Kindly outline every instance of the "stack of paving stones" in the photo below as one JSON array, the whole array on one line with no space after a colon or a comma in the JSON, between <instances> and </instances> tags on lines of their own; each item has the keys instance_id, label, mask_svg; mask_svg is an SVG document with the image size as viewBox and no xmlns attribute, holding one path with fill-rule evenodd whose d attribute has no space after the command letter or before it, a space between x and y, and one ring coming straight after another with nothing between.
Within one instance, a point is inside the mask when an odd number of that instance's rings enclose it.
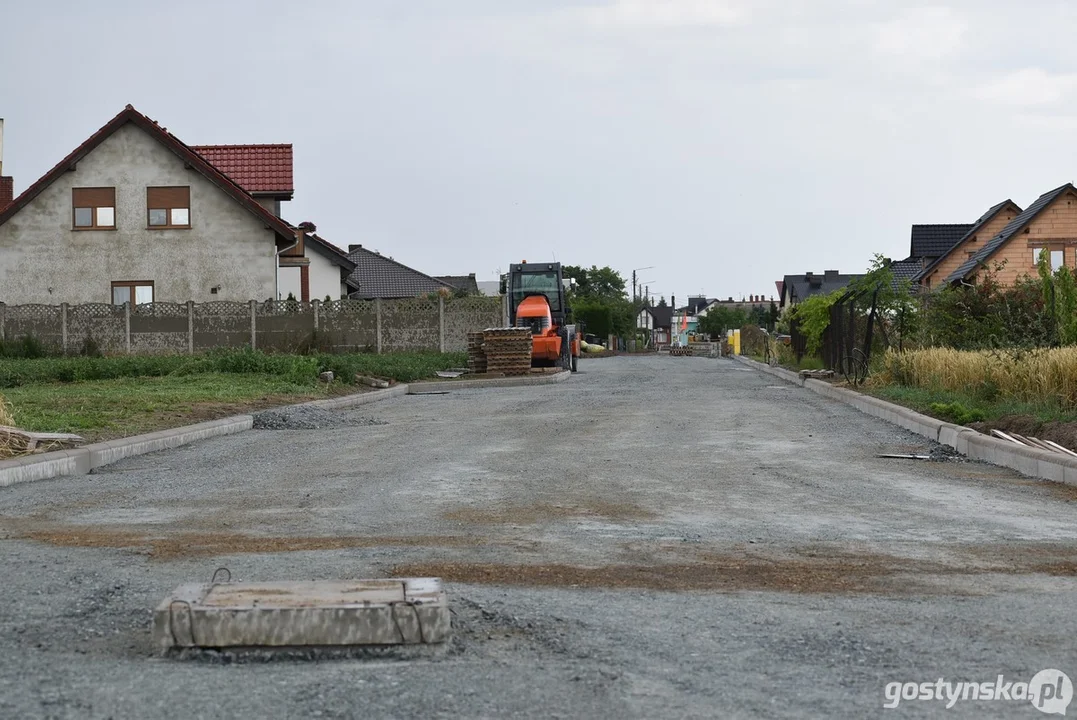
<instances>
[{"instance_id":1,"label":"stack of paving stones","mask_svg":"<svg viewBox=\"0 0 1077 720\"><path fill-rule=\"evenodd\" d=\"M487 364L487 360L484 348L484 333L480 331L467 333L468 367L471 373L485 373L488 371Z\"/></svg>"},{"instance_id":2,"label":"stack of paving stones","mask_svg":"<svg viewBox=\"0 0 1077 720\"><path fill-rule=\"evenodd\" d=\"M529 374L531 369L532 337L530 328L492 328L484 331L484 353L486 358L487 372L503 374L507 376Z\"/></svg>"}]
</instances>

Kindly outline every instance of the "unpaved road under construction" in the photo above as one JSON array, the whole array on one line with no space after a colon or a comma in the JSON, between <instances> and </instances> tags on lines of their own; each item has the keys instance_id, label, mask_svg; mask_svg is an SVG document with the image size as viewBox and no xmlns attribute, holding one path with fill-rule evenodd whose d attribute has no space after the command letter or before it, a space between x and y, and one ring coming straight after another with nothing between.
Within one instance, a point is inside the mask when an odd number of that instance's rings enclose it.
<instances>
[{"instance_id":1,"label":"unpaved road under construction","mask_svg":"<svg viewBox=\"0 0 1077 720\"><path fill-rule=\"evenodd\" d=\"M878 459L879 452L914 453L932 450L924 439L728 360L662 357L585 359L577 376L560 385L403 397L347 412L343 422L315 430L259 430L123 462L89 475L0 489L0 718L597 717L1041 717L1030 702L1014 700L903 700L896 710L883 710L888 683L1026 681L1048 667L1077 678L1077 490L1026 478L979 462ZM149 631L151 608L176 585L208 578L222 565L238 580L326 579L432 574L445 578L455 615L455 639L441 651L272 661L246 656L154 657Z\"/></svg>"}]
</instances>

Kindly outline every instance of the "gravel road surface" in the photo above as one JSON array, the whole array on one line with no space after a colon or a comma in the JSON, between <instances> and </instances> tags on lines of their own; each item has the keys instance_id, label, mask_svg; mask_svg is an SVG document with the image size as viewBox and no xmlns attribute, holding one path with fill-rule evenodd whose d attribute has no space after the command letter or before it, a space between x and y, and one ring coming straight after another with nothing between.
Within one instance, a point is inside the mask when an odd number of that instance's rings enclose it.
<instances>
[{"instance_id":1,"label":"gravel road surface","mask_svg":"<svg viewBox=\"0 0 1077 720\"><path fill-rule=\"evenodd\" d=\"M1042 717L1029 700L904 700L885 710L889 683L1028 682L1039 671L1054 667L1077 679L1077 489L1018 476L1007 469L951 458L918 436L730 361L659 356L587 359L565 384L398 398L330 416L266 415L264 428L121 462L85 476L0 488L0 718L57 718L768 717ZM445 578L454 615L454 640L442 648L299 659L204 653L166 658L154 656L148 628L153 607L180 583L205 580L225 565L236 580L295 580L430 574ZM879 459L879 453L932 454L933 461Z\"/></svg>"}]
</instances>

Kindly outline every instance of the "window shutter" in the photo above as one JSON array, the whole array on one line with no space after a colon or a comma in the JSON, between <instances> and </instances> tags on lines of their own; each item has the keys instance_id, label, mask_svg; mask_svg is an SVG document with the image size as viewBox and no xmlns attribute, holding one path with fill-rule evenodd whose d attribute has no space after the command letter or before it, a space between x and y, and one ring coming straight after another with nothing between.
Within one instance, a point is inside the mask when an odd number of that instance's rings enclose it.
<instances>
[{"instance_id":1,"label":"window shutter","mask_svg":"<svg viewBox=\"0 0 1077 720\"><path fill-rule=\"evenodd\" d=\"M102 207L115 207L115 188L73 188L73 207L93 208Z\"/></svg>"},{"instance_id":2,"label":"window shutter","mask_svg":"<svg viewBox=\"0 0 1077 720\"><path fill-rule=\"evenodd\" d=\"M190 208L190 196L189 187L147 187L147 207L152 209Z\"/></svg>"}]
</instances>

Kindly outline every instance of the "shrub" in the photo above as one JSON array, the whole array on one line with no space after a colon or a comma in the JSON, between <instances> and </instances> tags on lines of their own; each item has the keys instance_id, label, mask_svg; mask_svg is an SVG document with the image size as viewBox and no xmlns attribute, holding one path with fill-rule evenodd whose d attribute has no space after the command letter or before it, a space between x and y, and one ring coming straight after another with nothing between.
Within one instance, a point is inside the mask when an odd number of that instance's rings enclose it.
<instances>
[{"instance_id":1,"label":"shrub","mask_svg":"<svg viewBox=\"0 0 1077 720\"><path fill-rule=\"evenodd\" d=\"M959 425L965 425L975 422L984 421L985 415L982 411L977 409L969 410L959 403L955 402L950 404L942 403L935 403L931 404L930 408L932 412L941 418L952 422Z\"/></svg>"}]
</instances>

